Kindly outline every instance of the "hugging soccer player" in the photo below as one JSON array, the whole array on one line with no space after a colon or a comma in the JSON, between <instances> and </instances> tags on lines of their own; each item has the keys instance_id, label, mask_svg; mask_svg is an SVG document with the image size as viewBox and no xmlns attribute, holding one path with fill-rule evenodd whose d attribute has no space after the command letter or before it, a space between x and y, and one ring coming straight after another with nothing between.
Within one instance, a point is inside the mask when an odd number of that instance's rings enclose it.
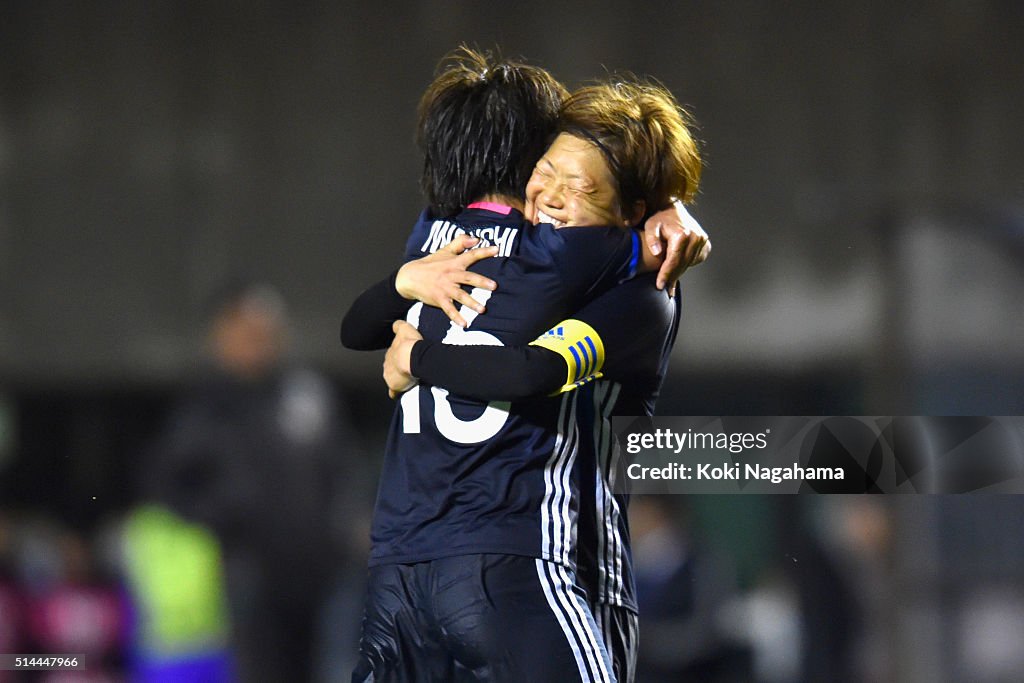
<instances>
[{"instance_id":1,"label":"hugging soccer player","mask_svg":"<svg viewBox=\"0 0 1024 683\"><path fill-rule=\"evenodd\" d=\"M577 424L578 391L527 400L481 401L422 383L403 394L392 422L374 517L366 614L356 681L472 680L615 681L615 674L576 573L577 512L580 504L580 436ZM565 227L527 222L522 198L532 167L554 132L563 90L544 70L510 62L494 62L469 51L450 61L424 96L420 112L420 135L425 154L424 185L433 208L415 227L407 249L408 260L468 243L462 234L474 235L491 248L473 256L476 287L457 313L469 326L458 326L439 308L414 304L399 293L414 294L407 268L368 291L353 305L342 326L343 341L352 348L379 348L391 342L389 318L413 321L425 339L450 344L525 346L542 331L632 277L641 259L641 238L627 229L627 217L599 227ZM596 375L600 354L596 347L582 369Z\"/></svg>"}]
</instances>

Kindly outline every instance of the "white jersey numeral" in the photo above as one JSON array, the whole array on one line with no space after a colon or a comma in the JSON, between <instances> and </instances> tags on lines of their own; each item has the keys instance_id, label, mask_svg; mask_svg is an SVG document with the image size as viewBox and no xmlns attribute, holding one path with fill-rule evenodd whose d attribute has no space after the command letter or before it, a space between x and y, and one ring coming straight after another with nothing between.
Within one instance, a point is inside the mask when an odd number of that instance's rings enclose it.
<instances>
[{"instance_id":1,"label":"white jersey numeral","mask_svg":"<svg viewBox=\"0 0 1024 683\"><path fill-rule=\"evenodd\" d=\"M483 442L497 434L507 421L510 401L490 401L481 415L471 420L463 420L455 416L448 399L449 391L439 387L431 387L434 422L439 432L451 441L463 444L471 444ZM442 343L456 345L479 345L502 346L501 341L486 331L465 329L452 322ZM421 432L419 397L421 388L417 385L405 393L401 399L403 418L403 432L412 434ZM406 320L417 328L423 304L418 302L407 313ZM492 291L474 287L470 296L481 303L487 303ZM472 325L478 313L463 305L459 312L467 322L467 327Z\"/></svg>"}]
</instances>

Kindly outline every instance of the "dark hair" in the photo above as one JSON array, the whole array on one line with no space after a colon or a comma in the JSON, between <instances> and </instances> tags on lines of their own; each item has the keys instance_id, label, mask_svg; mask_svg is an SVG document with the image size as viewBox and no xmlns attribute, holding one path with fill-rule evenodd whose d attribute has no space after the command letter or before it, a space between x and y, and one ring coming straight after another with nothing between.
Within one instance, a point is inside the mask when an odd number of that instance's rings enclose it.
<instances>
[{"instance_id":1,"label":"dark hair","mask_svg":"<svg viewBox=\"0 0 1024 683\"><path fill-rule=\"evenodd\" d=\"M500 194L519 197L523 195L534 165L543 153L555 129L560 106L567 93L564 87L544 69L503 59L462 46L440 62L437 75L420 100L418 112L417 141L425 157L421 183L430 204L442 215L453 214L475 199L488 194Z\"/></svg>"},{"instance_id":2,"label":"dark hair","mask_svg":"<svg viewBox=\"0 0 1024 683\"><path fill-rule=\"evenodd\" d=\"M694 199L700 180L702 164L697 144L690 131L693 121L668 90L656 83L640 81L630 76L628 80L614 80L581 88L566 99L561 114L558 130L587 140L599 148L617 182L622 209L627 212L636 201L644 200L648 212L664 209L676 198L688 203Z\"/></svg>"}]
</instances>

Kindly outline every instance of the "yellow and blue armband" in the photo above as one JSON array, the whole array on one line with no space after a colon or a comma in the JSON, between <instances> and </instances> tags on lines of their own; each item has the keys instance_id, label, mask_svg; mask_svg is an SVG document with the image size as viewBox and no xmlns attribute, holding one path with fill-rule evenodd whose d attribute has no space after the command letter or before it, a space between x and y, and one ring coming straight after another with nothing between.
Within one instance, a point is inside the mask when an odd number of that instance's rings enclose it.
<instances>
[{"instance_id":1,"label":"yellow and blue armband","mask_svg":"<svg viewBox=\"0 0 1024 683\"><path fill-rule=\"evenodd\" d=\"M569 319L563 321L529 344L541 347L559 354L567 363L567 378L565 384L551 395L570 391L601 376L605 355L603 344L597 332L589 325L579 320Z\"/></svg>"}]
</instances>

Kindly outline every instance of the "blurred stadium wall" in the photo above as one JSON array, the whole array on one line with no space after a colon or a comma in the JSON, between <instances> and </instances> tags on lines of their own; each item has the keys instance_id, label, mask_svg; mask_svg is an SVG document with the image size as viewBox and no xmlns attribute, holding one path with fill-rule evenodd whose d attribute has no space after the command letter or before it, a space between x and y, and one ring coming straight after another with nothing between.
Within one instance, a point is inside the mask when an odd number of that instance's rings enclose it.
<instances>
[{"instance_id":1,"label":"blurred stadium wall","mask_svg":"<svg viewBox=\"0 0 1024 683\"><path fill-rule=\"evenodd\" d=\"M524 1L494 16L471 3L401 2L386 12L358 3L185 3L156 0L74 8L53 1L4 3L0 39L0 371L9 381L167 381L192 362L202 301L226 276L249 271L280 285L296 312L299 352L344 376L375 374L358 355L341 352L333 337L340 314L363 286L392 267L421 202L417 189L418 157L412 141L415 104L439 57L463 40L544 64L571 86L616 69L655 76L673 90L699 121L708 166L696 211L714 238L715 260L686 281L687 312L675 370L784 376L862 375L876 353L890 296L880 232L938 206L1000 207L1024 200L1024 137L1018 133L1024 102L1024 9L1017 2L788 2L558 4ZM981 239L969 215L938 252L960 262L957 282L989 270L966 245ZM976 286L973 307L1001 289L994 282ZM895 408L881 401L863 409L886 413Z\"/></svg>"}]
</instances>

